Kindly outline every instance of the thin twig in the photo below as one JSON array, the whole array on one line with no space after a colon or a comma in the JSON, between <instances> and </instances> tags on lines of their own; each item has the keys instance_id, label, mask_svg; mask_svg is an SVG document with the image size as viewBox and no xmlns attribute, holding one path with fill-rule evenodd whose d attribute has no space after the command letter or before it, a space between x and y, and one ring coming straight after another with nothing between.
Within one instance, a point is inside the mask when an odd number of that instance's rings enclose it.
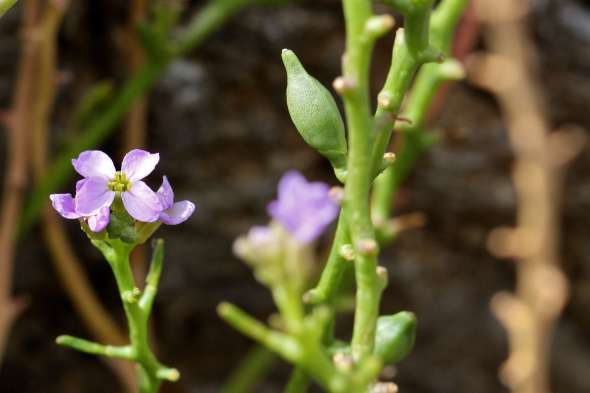
<instances>
[{"instance_id":1,"label":"thin twig","mask_svg":"<svg viewBox=\"0 0 590 393\"><path fill-rule=\"evenodd\" d=\"M492 299L492 309L508 332L510 344L510 356L501 369L500 378L515 393L545 393L550 391L548 378L550 344L553 329L567 298L568 286L566 277L559 268L559 205L564 165L574 157L581 144L579 135L562 131L550 133L550 128L541 96L534 46L526 27L527 1L499 0L494 2L482 1L478 2L478 12L485 25L484 35L491 54L474 59L472 79L491 90L497 97L507 124L509 138L515 155L513 178L518 200L517 223L515 229L495 229L489 237L489 248L497 255L515 258L517 268L517 286L514 295L503 291Z\"/></svg>"},{"instance_id":2,"label":"thin twig","mask_svg":"<svg viewBox=\"0 0 590 393\"><path fill-rule=\"evenodd\" d=\"M124 52L129 55L126 57L129 75L132 75L144 66L145 62L145 54L140 42L137 27L140 22L145 18L147 11L147 0L133 0L131 3L131 10L129 23L125 32L125 45ZM146 144L147 99L145 94L137 97L128 114L126 120L126 126L124 132L124 150L125 152L138 148L144 148ZM133 252L131 256L131 262L134 275L136 282L143 284L143 278L147 272L146 265L146 250L144 245L140 245Z\"/></svg>"},{"instance_id":3,"label":"thin twig","mask_svg":"<svg viewBox=\"0 0 590 393\"><path fill-rule=\"evenodd\" d=\"M35 1L26 1L23 7L22 47L18 71L18 78L9 123L7 128L9 144L7 155L7 168L5 176L0 221L0 360L4 351L12 325L24 307L23 301L12 297L12 279L14 264L17 223L21 211L23 198L26 185L27 163L27 146L29 142L30 123L31 119L28 113L30 101L34 91L33 71L34 67L36 46L33 33L37 12L37 5Z\"/></svg>"},{"instance_id":4,"label":"thin twig","mask_svg":"<svg viewBox=\"0 0 590 393\"><path fill-rule=\"evenodd\" d=\"M147 11L147 0L132 0L130 18L125 35L125 49L128 71L130 75L135 74L145 63L145 55L139 39L137 25L145 18ZM145 95L137 97L127 116L127 122L124 135L125 143L125 152L135 148L143 148L146 144L146 138L145 131L146 127L147 101Z\"/></svg>"}]
</instances>

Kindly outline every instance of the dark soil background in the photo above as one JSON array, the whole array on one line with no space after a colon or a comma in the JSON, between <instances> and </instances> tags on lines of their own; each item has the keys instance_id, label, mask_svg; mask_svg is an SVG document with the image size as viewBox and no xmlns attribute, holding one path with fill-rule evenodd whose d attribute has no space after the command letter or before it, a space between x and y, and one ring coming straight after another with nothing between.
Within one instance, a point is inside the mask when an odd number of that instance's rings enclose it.
<instances>
[{"instance_id":1,"label":"dark soil background","mask_svg":"<svg viewBox=\"0 0 590 393\"><path fill-rule=\"evenodd\" d=\"M166 239L166 263L154 319L159 351L164 361L180 369L183 378L166 392L215 392L252 343L224 325L216 316L215 307L221 300L233 301L262 319L274 311L269 295L231 253L231 241L253 224L266 222L265 206L274 196L277 180L286 169L297 168L312 178L334 182L328 164L303 143L290 122L284 99L285 79L279 54L282 47L293 49L315 76L328 85L338 73L343 46L343 25L339 0L311 0L283 7L248 9L216 33L187 59L174 62L149 95L149 149L162 153L157 175L168 174L179 198L195 200L198 212L183 226L162 228L159 235ZM443 135L442 142L422 159L397 200L398 212L422 211L429 217L426 227L408 232L382 254L381 263L389 268L391 284L384 296L383 311L389 313L405 309L415 312L420 320L415 352L400 365L396 379L403 393L488 393L505 391L496 378L498 367L507 354L506 336L489 311L489 300L496 291L513 288L513 265L490 256L485 247L486 235L495 227L513 222L516 198L509 177L512 154L493 98L464 82L452 87L434 124ZM14 328L0 374L0 393L113 392L121 390L109 369L97 359L55 346L53 339L60 333L88 336L61 287L36 229L19 247L14 291L31 296L31 304ZM553 391L557 393L589 393L590 387L590 150L586 148L568 173L564 195L563 236L563 263L572 283L571 298L556 332L552 368ZM541 59L543 87L547 96L549 114L556 126L575 125L590 129L590 4L582 0L536 0L532 20ZM60 37L60 67L66 76L57 104L54 128L56 147L72 136L61 131L79 92L95 79L123 79L125 67L116 32L127 18L126 1L75 2L67 16ZM124 321L108 266L85 240L74 221L67 225L94 286L118 320ZM0 21L0 103L6 107L11 98L19 50L17 10L12 11ZM390 43L385 41L376 48L374 86L378 90L389 61ZM281 364L255 392L280 392L289 368ZM120 159L120 133L101 148ZM201 3L193 2L186 11L196 10Z\"/></svg>"}]
</instances>

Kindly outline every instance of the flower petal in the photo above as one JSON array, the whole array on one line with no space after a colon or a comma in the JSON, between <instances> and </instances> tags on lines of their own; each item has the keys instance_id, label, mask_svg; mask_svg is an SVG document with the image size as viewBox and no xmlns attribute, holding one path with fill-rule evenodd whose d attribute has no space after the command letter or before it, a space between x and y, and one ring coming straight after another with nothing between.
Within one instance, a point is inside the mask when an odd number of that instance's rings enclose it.
<instances>
[{"instance_id":1,"label":"flower petal","mask_svg":"<svg viewBox=\"0 0 590 393\"><path fill-rule=\"evenodd\" d=\"M129 180L134 181L140 180L146 177L153 171L159 160L159 153L153 154L146 151L138 149L134 149L126 154L123 160L121 170L126 175Z\"/></svg>"},{"instance_id":2,"label":"flower petal","mask_svg":"<svg viewBox=\"0 0 590 393\"><path fill-rule=\"evenodd\" d=\"M76 212L84 216L92 215L97 213L99 209L110 206L114 199L116 193L108 189L108 180L103 178L94 177L86 180L77 192L75 198L75 208Z\"/></svg>"},{"instance_id":3,"label":"flower petal","mask_svg":"<svg viewBox=\"0 0 590 393\"><path fill-rule=\"evenodd\" d=\"M173 204L174 198L174 193L168 180L166 176L163 176L162 184L158 190L157 194L159 198L163 209L165 210L171 208Z\"/></svg>"},{"instance_id":4,"label":"flower petal","mask_svg":"<svg viewBox=\"0 0 590 393\"><path fill-rule=\"evenodd\" d=\"M169 225L176 225L181 223L187 220L193 213L195 209L195 205L191 202L187 200L186 200L174 203L172 207L166 210L161 213L159 218L162 223Z\"/></svg>"},{"instance_id":5,"label":"flower petal","mask_svg":"<svg viewBox=\"0 0 590 393\"><path fill-rule=\"evenodd\" d=\"M162 210L161 203L156 193L149 188L144 182L140 181L133 182L130 190L126 192L121 193L123 203L128 213L134 218L139 221L146 222L152 222L157 221Z\"/></svg>"},{"instance_id":6,"label":"flower petal","mask_svg":"<svg viewBox=\"0 0 590 393\"><path fill-rule=\"evenodd\" d=\"M75 185L76 193L77 193L87 180L87 179L83 178L85 179L81 179L76 182L76 187Z\"/></svg>"},{"instance_id":7,"label":"flower petal","mask_svg":"<svg viewBox=\"0 0 590 393\"><path fill-rule=\"evenodd\" d=\"M318 238L338 214L339 206L329 195L329 185L319 182L309 182L299 173L295 171L290 171L283 176L279 183L278 190L278 199L268 204L268 213L298 240L303 243L308 243Z\"/></svg>"},{"instance_id":8,"label":"flower petal","mask_svg":"<svg viewBox=\"0 0 590 393\"><path fill-rule=\"evenodd\" d=\"M81 175L87 178L98 177L108 179L112 179L116 170L112 161L108 155L101 151L95 150L91 150L89 151L85 151L80 154L77 159L72 159L72 163L76 171Z\"/></svg>"},{"instance_id":9,"label":"flower petal","mask_svg":"<svg viewBox=\"0 0 590 393\"><path fill-rule=\"evenodd\" d=\"M75 204L74 199L71 194L54 194L50 195L50 199L53 207L62 217L69 219L76 219L81 216L75 211Z\"/></svg>"},{"instance_id":10,"label":"flower petal","mask_svg":"<svg viewBox=\"0 0 590 393\"><path fill-rule=\"evenodd\" d=\"M110 207L104 207L100 209L98 213L87 218L87 222L90 229L94 232L100 232L108 225L110 217Z\"/></svg>"}]
</instances>

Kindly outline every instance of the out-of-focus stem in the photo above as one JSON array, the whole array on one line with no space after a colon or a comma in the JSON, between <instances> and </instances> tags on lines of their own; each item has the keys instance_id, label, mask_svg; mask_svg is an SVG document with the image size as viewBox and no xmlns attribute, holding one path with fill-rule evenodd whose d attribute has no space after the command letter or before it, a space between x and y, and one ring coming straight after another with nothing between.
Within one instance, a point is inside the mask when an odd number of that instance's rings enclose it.
<instances>
[{"instance_id":1,"label":"out-of-focus stem","mask_svg":"<svg viewBox=\"0 0 590 393\"><path fill-rule=\"evenodd\" d=\"M23 9L22 46L18 69L18 78L10 116L7 123L8 144L6 172L4 180L0 221L0 360L4 351L12 325L24 307L24 301L12 297L12 279L14 264L17 223L21 210L23 196L25 189L28 163L27 156L27 146L29 142L31 125L31 118L28 113L30 102L34 93L34 70L37 47L32 33L34 28L38 10L36 1L30 0L25 2Z\"/></svg>"},{"instance_id":2,"label":"out-of-focus stem","mask_svg":"<svg viewBox=\"0 0 590 393\"><path fill-rule=\"evenodd\" d=\"M291 375L287 385L283 393L302 393L306 392L310 384L309 378L301 368L295 367Z\"/></svg>"},{"instance_id":3,"label":"out-of-focus stem","mask_svg":"<svg viewBox=\"0 0 590 393\"><path fill-rule=\"evenodd\" d=\"M277 359L276 355L268 349L260 345L256 345L255 347L248 351L237 367L228 378L226 384L221 388L221 393L248 393L254 391L258 382L268 373Z\"/></svg>"},{"instance_id":4,"label":"out-of-focus stem","mask_svg":"<svg viewBox=\"0 0 590 393\"><path fill-rule=\"evenodd\" d=\"M563 166L573 158L582 144L575 134L562 131L551 133L540 91L534 45L526 28L527 1L500 0L493 3L478 1L478 12L484 24L484 36L490 53L474 61L473 80L491 90L496 95L502 110L515 156L513 179L517 194L518 211L516 228L494 230L488 240L492 251L502 256L517 259L517 285L515 294L501 292L492 299L492 308L509 333L510 356L501 369L500 378L515 393L549 393L549 356L552 331L567 298L568 286L566 277L559 268L559 206Z\"/></svg>"},{"instance_id":5,"label":"out-of-focus stem","mask_svg":"<svg viewBox=\"0 0 590 393\"><path fill-rule=\"evenodd\" d=\"M140 42L137 28L140 22L145 18L147 10L147 0L133 0L131 3L131 10L128 27L125 33L125 51L129 75L132 75L145 65L145 54ZM147 101L145 96L140 96L135 101L131 107L127 116L124 137L125 152L135 148L143 148L146 144L146 125Z\"/></svg>"},{"instance_id":6,"label":"out-of-focus stem","mask_svg":"<svg viewBox=\"0 0 590 393\"><path fill-rule=\"evenodd\" d=\"M17 0L0 0L0 17L2 17L15 3L16 5Z\"/></svg>"}]
</instances>

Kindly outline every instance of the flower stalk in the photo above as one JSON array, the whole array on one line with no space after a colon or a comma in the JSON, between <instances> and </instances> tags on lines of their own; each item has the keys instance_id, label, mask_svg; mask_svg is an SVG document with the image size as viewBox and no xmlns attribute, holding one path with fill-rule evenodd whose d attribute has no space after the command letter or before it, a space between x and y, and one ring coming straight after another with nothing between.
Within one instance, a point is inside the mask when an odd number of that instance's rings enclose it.
<instances>
[{"instance_id":1,"label":"flower stalk","mask_svg":"<svg viewBox=\"0 0 590 393\"><path fill-rule=\"evenodd\" d=\"M70 194L52 194L50 198L54 208L63 218L79 220L82 229L96 248L100 250L112 269L128 323L130 345L118 346L108 346L69 336L58 336L57 343L83 352L132 361L138 365L139 393L157 393L163 380L176 381L180 375L176 369L166 367L159 362L150 348L148 329L150 316L162 269L163 259L163 240L155 240L152 261L143 292L136 284L130 264L130 254L137 247L149 239L161 224L174 225L184 222L194 213L195 205L187 200L174 203L174 192L165 175L157 192L152 191L142 180L153 171L159 160L159 155L136 149L126 154L122 161L121 170L117 172L111 159L103 152L94 150L82 152L72 163L76 171L84 177L76 183L76 192L74 197Z\"/></svg>"},{"instance_id":2,"label":"flower stalk","mask_svg":"<svg viewBox=\"0 0 590 393\"><path fill-rule=\"evenodd\" d=\"M136 245L127 243L119 239L109 239L107 240L92 240L93 245L101 251L111 267L115 278L127 320L129 331L129 345L121 346L102 345L94 342L66 335L58 337L56 343L86 353L131 361L138 364L139 393L157 393L163 380L176 381L181 376L176 369L166 367L158 361L149 344L148 323L162 268L164 243L162 239L156 240L150 270L147 278L144 292L139 290L134 280L129 261L129 255Z\"/></svg>"}]
</instances>

